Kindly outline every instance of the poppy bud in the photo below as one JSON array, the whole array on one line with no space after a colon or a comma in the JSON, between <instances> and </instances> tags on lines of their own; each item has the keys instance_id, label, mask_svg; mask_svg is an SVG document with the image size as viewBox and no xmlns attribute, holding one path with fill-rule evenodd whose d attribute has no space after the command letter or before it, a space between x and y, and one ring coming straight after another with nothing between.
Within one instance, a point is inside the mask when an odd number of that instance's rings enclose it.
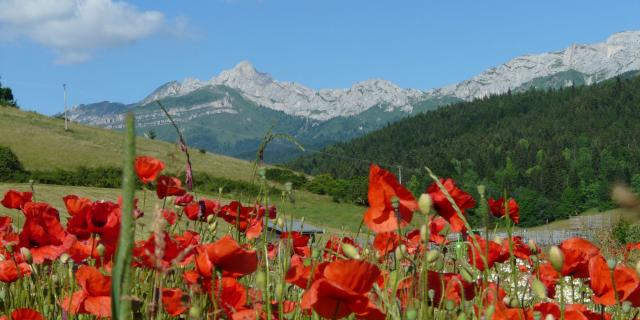
<instances>
[{"instance_id":1,"label":"poppy bud","mask_svg":"<svg viewBox=\"0 0 640 320\"><path fill-rule=\"evenodd\" d=\"M447 299L445 302L445 309L450 311L454 309L455 307L455 302L452 300Z\"/></svg>"},{"instance_id":2,"label":"poppy bud","mask_svg":"<svg viewBox=\"0 0 640 320\"><path fill-rule=\"evenodd\" d=\"M509 304L508 305L512 308L520 308L520 302L517 297L513 297L509 300Z\"/></svg>"},{"instance_id":3,"label":"poppy bud","mask_svg":"<svg viewBox=\"0 0 640 320\"><path fill-rule=\"evenodd\" d=\"M639 260L636 264L635 268L637 273L640 274L640 262Z\"/></svg>"},{"instance_id":4,"label":"poppy bud","mask_svg":"<svg viewBox=\"0 0 640 320\"><path fill-rule=\"evenodd\" d=\"M312 252L311 251L312 255L312 259L316 260L317 259L320 257L321 250L319 249L317 249L311 248Z\"/></svg>"},{"instance_id":5,"label":"poppy bud","mask_svg":"<svg viewBox=\"0 0 640 320\"><path fill-rule=\"evenodd\" d=\"M610 270L614 270L617 264L617 261L613 258L609 258L611 259L607 259L607 264Z\"/></svg>"},{"instance_id":6,"label":"poppy bud","mask_svg":"<svg viewBox=\"0 0 640 320\"><path fill-rule=\"evenodd\" d=\"M559 247L555 246L552 246L549 250L549 259L553 267L556 271L561 272L562 270L564 259L563 254Z\"/></svg>"},{"instance_id":7,"label":"poppy bud","mask_svg":"<svg viewBox=\"0 0 640 320\"><path fill-rule=\"evenodd\" d=\"M428 263L432 263L436 261L440 256L440 252L436 250L431 250L427 252L427 254L426 258Z\"/></svg>"},{"instance_id":8,"label":"poppy bud","mask_svg":"<svg viewBox=\"0 0 640 320\"><path fill-rule=\"evenodd\" d=\"M493 243L494 242L498 244L502 245L502 241L503 242L501 237L497 235L495 235L493 239Z\"/></svg>"},{"instance_id":9,"label":"poppy bud","mask_svg":"<svg viewBox=\"0 0 640 320\"><path fill-rule=\"evenodd\" d=\"M529 239L528 244L529 249L532 253L536 253L538 249L536 244L534 240L533 239Z\"/></svg>"},{"instance_id":10,"label":"poppy bud","mask_svg":"<svg viewBox=\"0 0 640 320\"><path fill-rule=\"evenodd\" d=\"M396 258L401 259L401 258L405 256L404 255L400 247L399 245L395 250L395 254Z\"/></svg>"},{"instance_id":11,"label":"poppy bud","mask_svg":"<svg viewBox=\"0 0 640 320\"><path fill-rule=\"evenodd\" d=\"M260 271L256 273L256 281L255 279L256 285L260 288L264 288L266 285L266 280L267 282L266 275L263 271Z\"/></svg>"},{"instance_id":12,"label":"poppy bud","mask_svg":"<svg viewBox=\"0 0 640 320\"><path fill-rule=\"evenodd\" d=\"M457 242L455 245L455 252L456 260L462 260L464 256L464 254L466 250L466 244L463 242Z\"/></svg>"},{"instance_id":13,"label":"poppy bud","mask_svg":"<svg viewBox=\"0 0 640 320\"><path fill-rule=\"evenodd\" d=\"M533 315L534 320L541 320L542 314L542 313L538 311L535 311L534 310Z\"/></svg>"},{"instance_id":14,"label":"poppy bud","mask_svg":"<svg viewBox=\"0 0 640 320\"><path fill-rule=\"evenodd\" d=\"M31 251L27 248L26 247L22 247L21 249L20 247L20 252L27 263L30 264L33 262L32 257Z\"/></svg>"},{"instance_id":15,"label":"poppy bud","mask_svg":"<svg viewBox=\"0 0 640 320\"><path fill-rule=\"evenodd\" d=\"M63 253L59 258L61 263L64 264L66 264L70 259L70 255L66 253Z\"/></svg>"},{"instance_id":16,"label":"poppy bud","mask_svg":"<svg viewBox=\"0 0 640 320\"><path fill-rule=\"evenodd\" d=\"M461 313L463 312L459 313L458 318L457 316L457 320L465 320L467 319L465 313Z\"/></svg>"},{"instance_id":17,"label":"poppy bud","mask_svg":"<svg viewBox=\"0 0 640 320\"><path fill-rule=\"evenodd\" d=\"M341 249L345 256L351 259L359 259L361 258L360 255L357 250L354 246L348 243L342 243Z\"/></svg>"},{"instance_id":18,"label":"poppy bud","mask_svg":"<svg viewBox=\"0 0 640 320\"><path fill-rule=\"evenodd\" d=\"M415 320L417 317L417 311L413 308L408 308L405 315L407 320Z\"/></svg>"},{"instance_id":19,"label":"poppy bud","mask_svg":"<svg viewBox=\"0 0 640 320\"><path fill-rule=\"evenodd\" d=\"M433 203L431 198L429 194L425 193L423 193L419 198L418 205L419 209L422 214L427 215L429 214Z\"/></svg>"},{"instance_id":20,"label":"poppy bud","mask_svg":"<svg viewBox=\"0 0 640 320\"><path fill-rule=\"evenodd\" d=\"M547 294L547 290L543 283L538 279L536 277L532 282L532 283L531 287L533 292L539 299L543 299L546 298Z\"/></svg>"},{"instance_id":21,"label":"poppy bud","mask_svg":"<svg viewBox=\"0 0 640 320\"><path fill-rule=\"evenodd\" d=\"M218 191L220 195L221 194L222 194L224 189L222 188L224 187L219 187Z\"/></svg>"},{"instance_id":22,"label":"poppy bud","mask_svg":"<svg viewBox=\"0 0 640 320\"><path fill-rule=\"evenodd\" d=\"M263 167L262 167L258 169L258 174L260 178L265 179L266 179L266 169Z\"/></svg>"},{"instance_id":23,"label":"poppy bud","mask_svg":"<svg viewBox=\"0 0 640 320\"><path fill-rule=\"evenodd\" d=\"M214 222L208 225L208 228L210 232L215 233L217 228L217 221Z\"/></svg>"},{"instance_id":24,"label":"poppy bud","mask_svg":"<svg viewBox=\"0 0 640 320\"><path fill-rule=\"evenodd\" d=\"M631 309L632 305L631 306L631 302L627 301L624 301L622 304L622 309L624 313L628 313Z\"/></svg>"},{"instance_id":25,"label":"poppy bud","mask_svg":"<svg viewBox=\"0 0 640 320\"><path fill-rule=\"evenodd\" d=\"M285 226L285 222L284 219L283 219L280 217L278 217L277 222L278 227L283 228Z\"/></svg>"},{"instance_id":26,"label":"poppy bud","mask_svg":"<svg viewBox=\"0 0 640 320\"><path fill-rule=\"evenodd\" d=\"M465 267L461 267L460 270L460 274L465 281L470 282L474 282L473 276L470 271L466 268Z\"/></svg>"},{"instance_id":27,"label":"poppy bud","mask_svg":"<svg viewBox=\"0 0 640 320\"><path fill-rule=\"evenodd\" d=\"M400 205L400 200L397 196L393 196L390 200L393 208L394 210L398 210Z\"/></svg>"},{"instance_id":28,"label":"poppy bud","mask_svg":"<svg viewBox=\"0 0 640 320\"><path fill-rule=\"evenodd\" d=\"M484 196L484 195L486 191L486 187L483 185L478 185L477 188L478 193L482 196Z\"/></svg>"},{"instance_id":29,"label":"poppy bud","mask_svg":"<svg viewBox=\"0 0 640 320\"><path fill-rule=\"evenodd\" d=\"M189 310L189 317L193 319L200 319L201 317L201 311L199 307L194 305L195 306L191 306Z\"/></svg>"},{"instance_id":30,"label":"poppy bud","mask_svg":"<svg viewBox=\"0 0 640 320\"><path fill-rule=\"evenodd\" d=\"M422 225L420 229L420 237L423 242L427 242L429 239L429 229L427 225Z\"/></svg>"},{"instance_id":31,"label":"poppy bud","mask_svg":"<svg viewBox=\"0 0 640 320\"><path fill-rule=\"evenodd\" d=\"M555 317L551 314L547 314L547 317L546 315L545 320L555 320Z\"/></svg>"},{"instance_id":32,"label":"poppy bud","mask_svg":"<svg viewBox=\"0 0 640 320\"><path fill-rule=\"evenodd\" d=\"M210 216L209 214L206 218L206 222L210 224L215 220L215 217L212 213Z\"/></svg>"},{"instance_id":33,"label":"poppy bud","mask_svg":"<svg viewBox=\"0 0 640 320\"><path fill-rule=\"evenodd\" d=\"M106 248L102 243L100 243L96 246L96 250L98 254L100 257L104 257L105 252Z\"/></svg>"}]
</instances>

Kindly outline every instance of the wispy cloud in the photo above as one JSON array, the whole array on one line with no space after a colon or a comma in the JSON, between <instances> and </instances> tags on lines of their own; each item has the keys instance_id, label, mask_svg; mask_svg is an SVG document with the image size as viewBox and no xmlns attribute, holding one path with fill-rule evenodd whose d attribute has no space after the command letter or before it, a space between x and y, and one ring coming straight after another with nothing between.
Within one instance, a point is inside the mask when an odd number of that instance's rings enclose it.
<instances>
[{"instance_id":1,"label":"wispy cloud","mask_svg":"<svg viewBox=\"0 0 640 320\"><path fill-rule=\"evenodd\" d=\"M151 10L143 11L125 2L108 0L0 0L0 39L20 39L25 38L51 49L55 54L55 62L60 63L80 63L89 60L96 50L123 46L167 30L173 30L170 34L183 37L188 31L188 23L185 17L180 17L174 22L169 23L162 12Z\"/></svg>"}]
</instances>

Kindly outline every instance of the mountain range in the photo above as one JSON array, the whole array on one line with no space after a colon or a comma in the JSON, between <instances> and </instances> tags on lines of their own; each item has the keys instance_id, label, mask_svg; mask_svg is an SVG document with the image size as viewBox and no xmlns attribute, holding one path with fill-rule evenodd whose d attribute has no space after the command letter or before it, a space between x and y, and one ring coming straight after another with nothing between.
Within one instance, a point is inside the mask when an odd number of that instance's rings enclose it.
<instances>
[{"instance_id":1,"label":"mountain range","mask_svg":"<svg viewBox=\"0 0 640 320\"><path fill-rule=\"evenodd\" d=\"M132 110L137 116L139 134L153 130L159 139L173 141L176 137L166 118L155 102L160 100L184 132L189 144L195 147L240 158L252 158L264 134L271 128L276 132L290 134L311 150L357 137L403 118L453 103L472 100L502 93L593 84L640 68L640 31L628 31L614 34L604 42L585 45L573 45L560 51L520 56L467 80L444 87L429 90L405 89L383 79L372 79L356 83L349 88L315 90L298 83L275 80L269 74L258 71L251 63L244 61L208 80L187 79L165 83L139 102L129 104L107 101L82 105L71 110L69 114L71 121L117 130L122 129L124 114ZM267 151L267 160L273 162L286 161L301 154L287 142L277 142Z\"/></svg>"}]
</instances>

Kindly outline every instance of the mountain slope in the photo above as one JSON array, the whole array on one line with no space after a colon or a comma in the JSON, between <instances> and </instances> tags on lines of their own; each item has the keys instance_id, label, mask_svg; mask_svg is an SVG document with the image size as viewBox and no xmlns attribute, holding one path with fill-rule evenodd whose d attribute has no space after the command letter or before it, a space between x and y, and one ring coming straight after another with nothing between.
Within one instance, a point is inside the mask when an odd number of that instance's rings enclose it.
<instances>
[{"instance_id":1,"label":"mountain slope","mask_svg":"<svg viewBox=\"0 0 640 320\"><path fill-rule=\"evenodd\" d=\"M367 175L368 167L367 162L347 159L352 158L366 159L388 166L395 172L401 165L405 183L417 193L429 182L423 166L428 166L441 176L453 177L469 191L474 191L477 184L486 184L492 197L500 197L505 189L520 201L524 226L544 223L595 207L606 209L609 205L609 187L611 182L622 181L640 187L640 77L635 73L627 73L617 79L594 85L547 91L529 91L517 94L506 94L445 107L406 119L352 141L327 147L321 154L314 154L292 161L290 167L313 174L329 173L342 178Z\"/></svg>"},{"instance_id":2,"label":"mountain slope","mask_svg":"<svg viewBox=\"0 0 640 320\"><path fill-rule=\"evenodd\" d=\"M166 130L163 115L153 102L158 99L164 101L172 113L179 115L181 125L188 134L189 142L211 151L248 159L253 157L263 134L274 124L274 131L294 135L301 143L315 148L360 136L406 117L449 104L509 92L521 92L531 89L561 88L572 85L592 84L628 72L640 69L640 31L630 31L612 35L605 42L588 45L573 45L561 51L518 57L504 64L488 70L475 77L446 87L425 91L401 88L391 82L379 79L371 79L357 83L349 88L315 90L298 83L274 80L269 74L258 71L246 61L208 80L188 78L182 81L171 81L161 86L140 102L131 104L104 102L80 106L70 111L71 119L78 122L114 129L121 129L124 111L133 111L142 116L145 128L160 131L160 138L172 141L174 137ZM290 159L301 154L289 145L275 143L266 160L276 162Z\"/></svg>"}]
</instances>

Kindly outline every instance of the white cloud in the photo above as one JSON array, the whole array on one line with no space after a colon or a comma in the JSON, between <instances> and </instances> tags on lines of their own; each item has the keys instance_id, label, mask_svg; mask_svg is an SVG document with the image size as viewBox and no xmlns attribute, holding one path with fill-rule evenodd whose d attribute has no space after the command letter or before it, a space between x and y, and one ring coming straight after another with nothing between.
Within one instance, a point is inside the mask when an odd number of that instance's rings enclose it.
<instances>
[{"instance_id":1,"label":"white cloud","mask_svg":"<svg viewBox=\"0 0 640 320\"><path fill-rule=\"evenodd\" d=\"M164 15L158 11L142 11L125 2L108 0L0 0L0 39L11 39L27 38L54 51L56 55L56 63L79 63L90 59L93 53L99 49L119 47L147 37L162 30L166 23ZM186 23L182 17L179 24L180 29L185 29Z\"/></svg>"}]
</instances>

